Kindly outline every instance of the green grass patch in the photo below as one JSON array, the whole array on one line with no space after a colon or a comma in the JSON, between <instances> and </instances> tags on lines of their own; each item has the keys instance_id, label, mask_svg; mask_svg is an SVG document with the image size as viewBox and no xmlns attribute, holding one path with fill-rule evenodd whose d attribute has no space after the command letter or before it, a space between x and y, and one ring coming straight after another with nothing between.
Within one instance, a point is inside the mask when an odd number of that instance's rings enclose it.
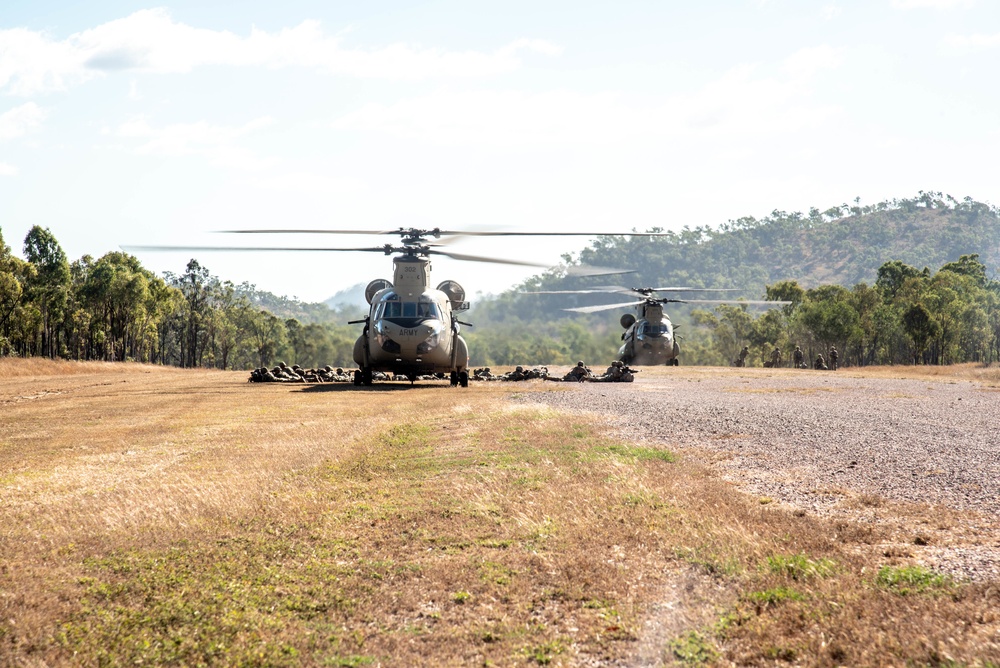
<instances>
[{"instance_id":1,"label":"green grass patch","mask_svg":"<svg viewBox=\"0 0 1000 668\"><path fill-rule=\"evenodd\" d=\"M703 665L715 661L719 656L709 639L699 632L692 631L671 641L668 646L669 653L676 659L687 665Z\"/></svg>"},{"instance_id":2,"label":"green grass patch","mask_svg":"<svg viewBox=\"0 0 1000 668\"><path fill-rule=\"evenodd\" d=\"M704 548L676 547L674 553L676 557L686 562L699 567L711 575L732 576L740 574L745 570L739 560L734 557L724 555L710 549Z\"/></svg>"},{"instance_id":3,"label":"green grass patch","mask_svg":"<svg viewBox=\"0 0 1000 668\"><path fill-rule=\"evenodd\" d=\"M770 572L788 577L794 580L802 580L817 577L821 578L831 576L834 572L836 564L833 560L823 558L813 559L803 554L795 555L774 555L767 558L767 568Z\"/></svg>"},{"instance_id":4,"label":"green grass patch","mask_svg":"<svg viewBox=\"0 0 1000 668\"><path fill-rule=\"evenodd\" d=\"M756 605L764 607L773 606L786 601L799 601L804 600L805 596L801 593L791 588L783 587L778 587L760 591L752 592L744 596L745 600Z\"/></svg>"},{"instance_id":5,"label":"green grass patch","mask_svg":"<svg viewBox=\"0 0 1000 668\"><path fill-rule=\"evenodd\" d=\"M566 649L566 644L558 640L551 640L543 643L525 648L524 653L529 660L540 665L548 665L552 663L558 655L562 654Z\"/></svg>"},{"instance_id":6,"label":"green grass patch","mask_svg":"<svg viewBox=\"0 0 1000 668\"><path fill-rule=\"evenodd\" d=\"M955 585L954 580L949 576L937 573L920 566L911 566L898 568L884 565L878 572L875 579L876 586L904 596L912 594L933 593L941 593L951 590Z\"/></svg>"},{"instance_id":7,"label":"green grass patch","mask_svg":"<svg viewBox=\"0 0 1000 668\"><path fill-rule=\"evenodd\" d=\"M611 455L624 459L630 459L636 461L661 461L669 463L674 463L677 459L676 455L667 450L645 446L613 444L599 449L599 450Z\"/></svg>"}]
</instances>

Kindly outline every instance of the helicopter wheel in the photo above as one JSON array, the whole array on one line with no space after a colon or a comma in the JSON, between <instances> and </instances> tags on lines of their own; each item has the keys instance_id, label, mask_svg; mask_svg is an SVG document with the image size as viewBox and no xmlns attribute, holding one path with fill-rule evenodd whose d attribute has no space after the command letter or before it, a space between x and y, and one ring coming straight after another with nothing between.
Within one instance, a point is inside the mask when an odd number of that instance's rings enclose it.
<instances>
[{"instance_id":1,"label":"helicopter wheel","mask_svg":"<svg viewBox=\"0 0 1000 668\"><path fill-rule=\"evenodd\" d=\"M355 370L353 376L353 385L358 386L362 385L362 372L359 370Z\"/></svg>"},{"instance_id":2,"label":"helicopter wheel","mask_svg":"<svg viewBox=\"0 0 1000 668\"><path fill-rule=\"evenodd\" d=\"M366 367L361 370L362 384L366 386L371 386L373 383L373 372L370 367Z\"/></svg>"},{"instance_id":3,"label":"helicopter wheel","mask_svg":"<svg viewBox=\"0 0 1000 668\"><path fill-rule=\"evenodd\" d=\"M674 357L671 361L671 365L674 366L679 366L679 359L676 357Z\"/></svg>"},{"instance_id":4,"label":"helicopter wheel","mask_svg":"<svg viewBox=\"0 0 1000 668\"><path fill-rule=\"evenodd\" d=\"M459 384L459 375L457 371L452 371L450 375L450 384L453 388Z\"/></svg>"},{"instance_id":5,"label":"helicopter wheel","mask_svg":"<svg viewBox=\"0 0 1000 668\"><path fill-rule=\"evenodd\" d=\"M467 371L462 371L458 373L460 387L467 388L469 383L469 375Z\"/></svg>"}]
</instances>

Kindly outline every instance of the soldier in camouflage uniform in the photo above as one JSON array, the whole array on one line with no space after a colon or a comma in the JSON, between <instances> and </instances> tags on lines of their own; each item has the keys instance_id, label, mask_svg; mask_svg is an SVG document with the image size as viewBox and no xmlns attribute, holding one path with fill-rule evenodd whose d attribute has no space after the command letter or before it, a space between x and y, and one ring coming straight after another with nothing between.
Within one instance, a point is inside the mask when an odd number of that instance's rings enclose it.
<instances>
[{"instance_id":1,"label":"soldier in camouflage uniform","mask_svg":"<svg viewBox=\"0 0 1000 668\"><path fill-rule=\"evenodd\" d=\"M563 381L572 381L581 382L587 378L591 377L591 373L582 360L577 363L578 364L563 377Z\"/></svg>"}]
</instances>

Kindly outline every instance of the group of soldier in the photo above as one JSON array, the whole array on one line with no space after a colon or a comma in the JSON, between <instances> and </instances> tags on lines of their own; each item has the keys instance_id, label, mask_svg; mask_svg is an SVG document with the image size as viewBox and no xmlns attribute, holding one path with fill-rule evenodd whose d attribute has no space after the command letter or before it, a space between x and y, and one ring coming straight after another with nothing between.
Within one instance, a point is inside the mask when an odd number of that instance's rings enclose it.
<instances>
[{"instance_id":1,"label":"group of soldier","mask_svg":"<svg viewBox=\"0 0 1000 668\"><path fill-rule=\"evenodd\" d=\"M329 365L319 369L304 369L297 364L289 366L284 362L279 362L279 364L270 369L263 367L255 369L251 372L248 382L273 382L314 383L349 382L353 381L353 373L340 368L335 369Z\"/></svg>"},{"instance_id":2,"label":"group of soldier","mask_svg":"<svg viewBox=\"0 0 1000 668\"><path fill-rule=\"evenodd\" d=\"M536 379L558 382L633 382L637 370L631 369L623 363L617 360L612 362L604 374L595 374L581 361L562 377L551 375L546 366L527 368L518 365L514 370L504 374L494 375L489 367L473 370L469 380L494 381L522 381Z\"/></svg>"},{"instance_id":3,"label":"group of soldier","mask_svg":"<svg viewBox=\"0 0 1000 668\"><path fill-rule=\"evenodd\" d=\"M826 359L822 353L818 354L812 364L812 368L816 370L837 370L839 366L839 354L835 346L831 346ZM807 369L811 367L805 362L805 354L797 344L792 354L792 367L799 369ZM766 368L782 368L782 351L776 346L771 353L768 360L762 365ZM744 346L737 357L732 364L738 367L745 367L747 358L750 352L748 346Z\"/></svg>"},{"instance_id":4,"label":"group of soldier","mask_svg":"<svg viewBox=\"0 0 1000 668\"><path fill-rule=\"evenodd\" d=\"M548 368L544 366L528 368L519 365L512 371L501 374L493 374L489 367L474 369L469 376L469 380L484 381L523 381L537 379L561 382L633 382L637 371L616 360L608 368L604 374L595 374L581 361L562 377L550 375ZM353 382L356 371L334 368L329 365L319 369L304 369L297 364L289 366L284 362L280 362L272 368L262 367L251 372L248 382L326 383L339 382ZM392 376L382 372L373 372L373 380L409 380L398 375ZM420 375L415 380L435 380L445 378L444 374Z\"/></svg>"}]
</instances>

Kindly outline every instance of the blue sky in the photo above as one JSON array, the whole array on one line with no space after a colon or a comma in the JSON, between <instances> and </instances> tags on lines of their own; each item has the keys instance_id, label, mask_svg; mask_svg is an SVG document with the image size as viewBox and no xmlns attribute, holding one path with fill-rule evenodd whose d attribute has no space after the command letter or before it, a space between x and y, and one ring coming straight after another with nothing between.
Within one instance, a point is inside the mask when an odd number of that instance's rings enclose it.
<instances>
[{"instance_id":1,"label":"blue sky","mask_svg":"<svg viewBox=\"0 0 1000 668\"><path fill-rule=\"evenodd\" d=\"M305 227L384 229L407 226L485 229L617 232L653 227L716 226L739 217L904 197L925 189L1000 204L995 162L1000 146L1000 89L996 86L1000 47L1000 7L985 0L734 0L727 2L298 2L17 2L0 7L0 231L16 253L32 224L50 228L71 258L103 255L123 244L208 245L249 242L212 232L219 229ZM307 300L319 300L355 283L390 275L390 260L376 254L198 254L199 261L220 277ZM437 259L434 280L459 279L470 294L502 291L533 271ZM454 250L557 264L563 252L581 249L586 241L566 238L543 241L465 241ZM380 245L385 238L280 236L276 245ZM142 263L154 271L182 271L190 253L140 253Z\"/></svg>"}]
</instances>

